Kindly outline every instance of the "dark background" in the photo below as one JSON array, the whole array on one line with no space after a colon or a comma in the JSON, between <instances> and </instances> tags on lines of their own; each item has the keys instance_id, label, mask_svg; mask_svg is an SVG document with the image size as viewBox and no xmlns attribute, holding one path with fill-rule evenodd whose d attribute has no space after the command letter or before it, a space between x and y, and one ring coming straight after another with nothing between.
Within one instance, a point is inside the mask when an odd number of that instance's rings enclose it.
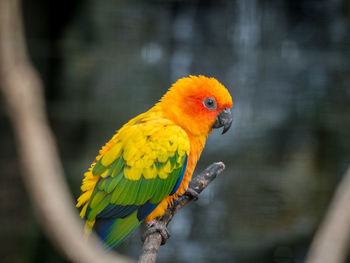
<instances>
[{"instance_id":1,"label":"dark background","mask_svg":"<svg viewBox=\"0 0 350 263\"><path fill-rule=\"evenodd\" d=\"M126 121L150 108L179 77L200 74L215 77L229 89L234 101L234 122L230 131L222 137L217 130L210 136L196 171L200 171L214 161L224 161L227 168L201 195L199 200L180 211L169 227L172 237L159 253L159 262L232 262L239 263L262 262L293 263L303 261L313 235L324 214L336 187L350 162L350 2L346 0L288 0L260 1L256 0L152 1L113 1L109 0L89 1L55 1L33 0L23 2L24 20L30 55L44 82L47 107L51 125L56 137L67 178L75 198L79 195L81 178L100 148ZM1 101L0 108L0 162L1 166L0 187L0 252L3 262L65 262L43 234L20 178L17 156L12 132ZM137 231L117 250L134 258L138 258L141 248L140 233Z\"/></svg>"}]
</instances>

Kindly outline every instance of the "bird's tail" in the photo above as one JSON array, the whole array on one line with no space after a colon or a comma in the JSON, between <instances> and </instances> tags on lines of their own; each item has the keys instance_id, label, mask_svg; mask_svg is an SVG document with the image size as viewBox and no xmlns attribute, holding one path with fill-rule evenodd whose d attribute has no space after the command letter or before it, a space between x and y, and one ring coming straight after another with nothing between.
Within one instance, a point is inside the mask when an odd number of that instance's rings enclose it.
<instances>
[{"instance_id":1,"label":"bird's tail","mask_svg":"<svg viewBox=\"0 0 350 263\"><path fill-rule=\"evenodd\" d=\"M112 248L117 246L141 223L137 217L137 210L125 218L101 219L97 219L95 223L94 228L97 233L104 242L105 247Z\"/></svg>"}]
</instances>

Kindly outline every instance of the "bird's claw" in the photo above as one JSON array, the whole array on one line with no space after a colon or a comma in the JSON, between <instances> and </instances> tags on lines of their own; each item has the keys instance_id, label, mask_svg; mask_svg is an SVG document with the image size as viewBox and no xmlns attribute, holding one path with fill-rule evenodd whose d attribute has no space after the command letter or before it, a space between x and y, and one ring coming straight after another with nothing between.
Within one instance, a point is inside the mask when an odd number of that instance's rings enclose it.
<instances>
[{"instance_id":1,"label":"bird's claw","mask_svg":"<svg viewBox=\"0 0 350 263\"><path fill-rule=\"evenodd\" d=\"M185 196L186 195L190 197L194 200L196 200L194 201L198 200L198 195L199 195L197 191L192 188L189 187L185 192Z\"/></svg>"},{"instance_id":2,"label":"bird's claw","mask_svg":"<svg viewBox=\"0 0 350 263\"><path fill-rule=\"evenodd\" d=\"M147 236L148 236L156 232L157 232L161 235L162 239L161 245L164 245L166 242L170 237L171 236L165 225L162 224L157 221L153 221L150 223L146 224L147 229L143 234L141 238L143 243L146 240Z\"/></svg>"}]
</instances>

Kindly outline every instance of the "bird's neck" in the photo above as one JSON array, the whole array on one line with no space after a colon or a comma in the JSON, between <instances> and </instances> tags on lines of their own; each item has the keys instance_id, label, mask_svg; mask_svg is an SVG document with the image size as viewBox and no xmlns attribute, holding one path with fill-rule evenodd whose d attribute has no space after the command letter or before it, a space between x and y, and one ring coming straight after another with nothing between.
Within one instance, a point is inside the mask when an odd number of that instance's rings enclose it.
<instances>
[{"instance_id":1,"label":"bird's neck","mask_svg":"<svg viewBox=\"0 0 350 263\"><path fill-rule=\"evenodd\" d=\"M193 115L185 113L179 108L174 108L174 105L167 107L164 101L158 103L152 108L149 111L159 116L159 117L167 119L171 121L175 124L181 127L187 133L191 140L196 140L201 142L206 140L208 135L212 129L210 124L206 121L201 121L194 117ZM203 143L199 143L200 146Z\"/></svg>"}]
</instances>

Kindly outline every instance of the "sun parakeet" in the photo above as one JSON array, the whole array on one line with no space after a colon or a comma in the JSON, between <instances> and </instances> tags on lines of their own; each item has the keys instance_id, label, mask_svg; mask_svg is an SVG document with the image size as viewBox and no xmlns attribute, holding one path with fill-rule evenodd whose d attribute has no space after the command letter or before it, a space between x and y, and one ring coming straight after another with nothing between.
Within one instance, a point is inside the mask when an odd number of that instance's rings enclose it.
<instances>
[{"instance_id":1,"label":"sun parakeet","mask_svg":"<svg viewBox=\"0 0 350 263\"><path fill-rule=\"evenodd\" d=\"M191 76L179 80L174 84L154 107L132 119L121 128L101 150L85 176L81 187L82 193L77 202L77 207L82 207L80 216L86 220L85 230L88 234L93 228L103 241L106 247L114 247L121 243L142 221L149 222L163 215L168 206L172 204L173 200L186 191L196 165L205 144L206 138L213 128L223 127L223 134L230 128L232 121L231 113L232 99L226 88L215 79L202 76Z\"/></svg>"}]
</instances>

